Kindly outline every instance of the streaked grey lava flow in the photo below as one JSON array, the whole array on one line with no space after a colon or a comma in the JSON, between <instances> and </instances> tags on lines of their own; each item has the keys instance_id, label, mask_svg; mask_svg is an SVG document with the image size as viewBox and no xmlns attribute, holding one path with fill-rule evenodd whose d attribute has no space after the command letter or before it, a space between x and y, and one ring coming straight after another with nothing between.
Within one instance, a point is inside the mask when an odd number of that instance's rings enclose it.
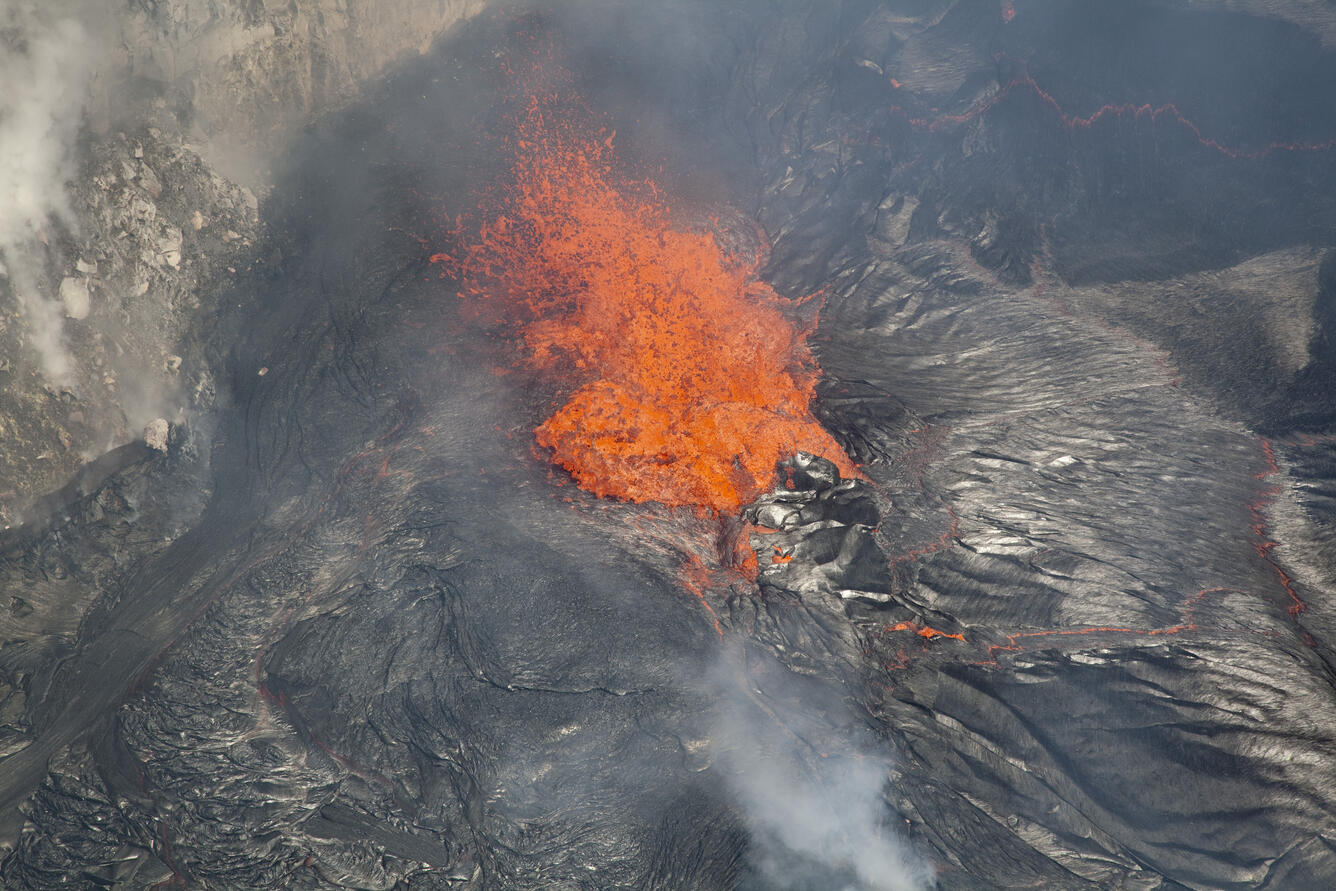
<instances>
[{"instance_id":1,"label":"streaked grey lava flow","mask_svg":"<svg viewBox=\"0 0 1336 891\"><path fill-rule=\"evenodd\" d=\"M0 796L11 845L0 868L5 887L380 888L1322 888L1336 883L1332 649L1333 432L1326 393L1330 299L1319 270L1336 203L1299 192L1331 179L1330 152L1225 156L1196 136L1234 145L1245 123L1193 116L1214 94L1200 69L1123 73L1095 70L1080 42L1102 39L1071 4L1002 4L944 4L930 14L879 3L792 3L718 13L685 50L662 39L669 13L576 4L563 15L494 16L465 27L371 98L308 135L269 207L273 259L257 266L208 334L232 376L207 465L179 439L166 457L137 451L66 492L41 521L0 537L0 578L35 606L11 609L0 664L29 680L21 721L6 713ZM793 297L821 290L819 416L863 467L858 480L803 454L778 467L775 488L734 518L596 499L546 464L530 439L562 385L514 365L500 332L470 320L428 256L457 246L444 219L497 170L510 61L531 54L535 34L553 43L590 99L612 115L630 156L664 165L664 181L707 210L723 198L763 222L774 244L766 276ZM1329 52L1281 27L1223 13L1171 14L1147 2L1138 21L1204 36L1202 58L1238 39L1262 54L1292 53L1285 78L1332 68ZM1270 263L1292 271L1298 295L1242 287ZM1320 120L1253 140L1321 143ZM1258 196L1255 215L1226 240L1221 220ZM1307 331L1302 360L1265 351L1293 347L1277 331ZM55 625L57 603L74 603L82 618ZM1134 114L1173 100L1178 117ZM1252 385L1281 396L1230 395Z\"/></svg>"}]
</instances>

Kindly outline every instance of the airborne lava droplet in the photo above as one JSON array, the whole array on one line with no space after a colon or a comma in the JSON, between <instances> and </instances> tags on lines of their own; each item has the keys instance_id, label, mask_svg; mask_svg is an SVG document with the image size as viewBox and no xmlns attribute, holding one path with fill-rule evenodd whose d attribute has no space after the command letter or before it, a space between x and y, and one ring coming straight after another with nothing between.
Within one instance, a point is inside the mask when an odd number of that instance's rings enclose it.
<instances>
[{"instance_id":1,"label":"airborne lava droplet","mask_svg":"<svg viewBox=\"0 0 1336 891\"><path fill-rule=\"evenodd\" d=\"M729 252L715 235L720 226L684 226L656 183L619 174L613 155L613 135L586 124L574 105L549 92L530 97L517 121L512 178L485 208L478 235L460 259L461 294L515 325L532 365L559 374L574 387L564 404L535 430L536 440L582 487L601 496L731 511L752 500L773 481L778 460L801 450L829 458L848 476L859 475L849 458L809 411L818 368L806 339L813 323L797 324L795 307L756 276L764 251Z\"/></svg>"}]
</instances>

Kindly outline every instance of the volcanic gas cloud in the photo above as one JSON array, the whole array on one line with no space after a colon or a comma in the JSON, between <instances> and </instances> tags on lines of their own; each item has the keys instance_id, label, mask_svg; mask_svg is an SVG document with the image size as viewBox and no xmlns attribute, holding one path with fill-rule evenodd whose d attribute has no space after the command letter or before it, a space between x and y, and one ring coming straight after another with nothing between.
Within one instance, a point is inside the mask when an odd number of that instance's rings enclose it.
<instances>
[{"instance_id":1,"label":"volcanic gas cloud","mask_svg":"<svg viewBox=\"0 0 1336 891\"><path fill-rule=\"evenodd\" d=\"M564 404L535 430L537 442L586 489L601 496L730 510L754 499L774 478L777 460L800 450L827 457L846 474L857 473L846 454L809 412L813 388L819 370L806 340L810 327L793 322L795 304L782 298L756 275L764 251L726 251L715 234L722 225L685 226L657 183L620 174L613 153L613 135L576 121L588 118L552 93L529 98L516 123L512 177L485 204L481 226L460 261L462 295L490 307L515 326L531 364L561 375L575 387Z\"/></svg>"}]
</instances>

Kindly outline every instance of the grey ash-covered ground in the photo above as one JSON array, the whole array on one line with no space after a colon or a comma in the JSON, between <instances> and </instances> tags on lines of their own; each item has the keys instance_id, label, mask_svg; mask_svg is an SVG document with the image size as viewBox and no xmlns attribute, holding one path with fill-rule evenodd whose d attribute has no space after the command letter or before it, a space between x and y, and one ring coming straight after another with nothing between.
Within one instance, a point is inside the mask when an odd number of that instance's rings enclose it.
<instances>
[{"instance_id":1,"label":"grey ash-covered ground","mask_svg":"<svg viewBox=\"0 0 1336 891\"><path fill-rule=\"evenodd\" d=\"M167 454L123 449L0 541L6 593L1 796L9 849L0 870L5 887L380 888L1323 888L1336 883L1333 652L1333 237L1336 122L1317 87L1336 59L1296 23L1135 3L1111 18L1071 4L893 3L791 3L748 6L577 4L557 14L485 18L461 29L359 106L308 134L266 206L270 257L228 295L232 311L199 335L227 373L211 449L177 428ZM794 298L822 288L820 413L867 475L850 481L800 456L740 518L594 500L541 462L529 440L559 385L510 371L504 343L460 319L457 298L426 257L449 242L444 220L497 171L495 98L536 32L559 46L593 104L609 111L628 157L657 162L683 200L728 201L760 220L774 241L767 277ZM740 537L757 548L755 583L735 566ZM1228 100L1257 82L1282 101ZM1137 114L1173 102L1178 114Z\"/></svg>"}]
</instances>

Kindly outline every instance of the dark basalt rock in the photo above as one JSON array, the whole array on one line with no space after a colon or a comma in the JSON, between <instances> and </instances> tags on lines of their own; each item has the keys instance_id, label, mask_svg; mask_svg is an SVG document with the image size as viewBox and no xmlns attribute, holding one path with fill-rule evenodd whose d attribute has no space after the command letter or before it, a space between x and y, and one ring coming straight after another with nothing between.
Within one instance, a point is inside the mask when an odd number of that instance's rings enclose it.
<instances>
[{"instance_id":1,"label":"dark basalt rock","mask_svg":"<svg viewBox=\"0 0 1336 891\"><path fill-rule=\"evenodd\" d=\"M835 464L823 458L801 452L778 466L783 486L744 510L744 518L767 531L750 535L750 547L760 556L759 582L762 586L805 595L825 595L887 603L894 579L888 569L889 557L877 544L876 531L882 517L878 501L885 503L864 480L843 480Z\"/></svg>"},{"instance_id":2,"label":"dark basalt rock","mask_svg":"<svg viewBox=\"0 0 1336 891\"><path fill-rule=\"evenodd\" d=\"M1211 81L1240 59L1291 57L1282 86L1327 69L1326 51L1243 17L1138 4L1123 15L1164 30L1150 46L1207 31L1193 64L1144 74L1110 64L1129 32L1097 33L1073 3L1038 3L1003 21L998 3L674 4L640 21L626 4L574 3L570 12L480 18L386 84L377 96L309 133L267 207L271 260L250 273L208 339L229 370L206 477L179 432L169 455L124 452L51 503L44 522L0 538L1 666L3 886L255 888L1244 888L1336 886L1333 744L1333 419L1318 384L1330 319L1327 262L1309 292L1287 277L1284 303L1263 287L1210 304L1254 248L1268 269L1329 243L1329 154L1223 158L1174 121L1106 115L1107 127L1067 128L1022 72L1072 116L1123 103L1180 101L1184 117L1208 109ZM526 58L538 34L555 42L636 158L678 134L664 177L754 212L774 243L767 271L794 298L823 288L816 411L860 464L864 478L842 479L828 460L798 454L780 466L774 489L733 519L594 499L533 454L530 437L558 385L514 371L497 335L468 325L428 254L455 247L437 224L501 166L496 120L509 53ZM1273 115L1203 119L1221 138L1312 139L1331 117L1307 92ZM1244 423L1258 406L1230 389L1267 386L1283 373L1298 381L1266 440ZM1188 312L1196 299L1218 349L1238 352L1232 378L1201 358L1206 340L1145 321ZM685 58L658 26L694 19L703 17ZM756 584L739 571L743 534L758 558ZM1303 328L1307 355L1283 334Z\"/></svg>"}]
</instances>

